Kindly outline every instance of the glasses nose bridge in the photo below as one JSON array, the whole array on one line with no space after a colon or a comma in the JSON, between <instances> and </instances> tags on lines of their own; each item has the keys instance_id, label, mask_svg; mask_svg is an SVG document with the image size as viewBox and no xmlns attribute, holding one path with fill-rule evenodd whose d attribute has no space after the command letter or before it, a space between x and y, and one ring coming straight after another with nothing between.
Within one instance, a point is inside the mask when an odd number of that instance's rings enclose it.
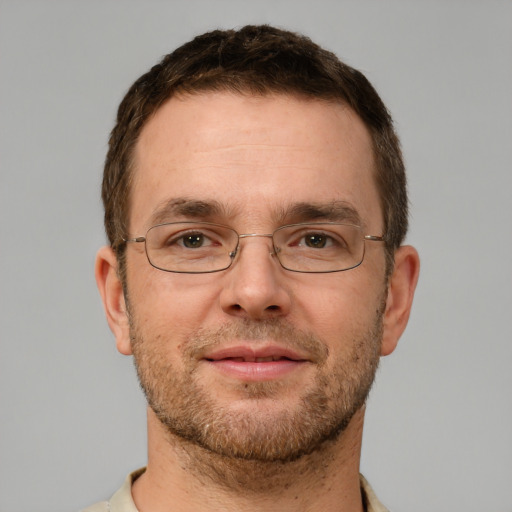
<instances>
[{"instance_id":1,"label":"glasses nose bridge","mask_svg":"<svg viewBox=\"0 0 512 512\"><path fill-rule=\"evenodd\" d=\"M263 234L253 233L249 233L247 234L239 234L238 237L239 239L243 238L254 237L262 237L273 238L273 234Z\"/></svg>"},{"instance_id":2,"label":"glasses nose bridge","mask_svg":"<svg viewBox=\"0 0 512 512\"><path fill-rule=\"evenodd\" d=\"M270 238L272 242L272 249L269 254L272 256L276 254L276 250L275 250L273 238L275 236L271 233L262 233L264 234L256 233L247 233L243 234L238 234L238 240L240 241L241 239L250 238ZM234 258L239 251L240 247L240 244L237 244L236 250L232 252L230 256Z\"/></svg>"}]
</instances>

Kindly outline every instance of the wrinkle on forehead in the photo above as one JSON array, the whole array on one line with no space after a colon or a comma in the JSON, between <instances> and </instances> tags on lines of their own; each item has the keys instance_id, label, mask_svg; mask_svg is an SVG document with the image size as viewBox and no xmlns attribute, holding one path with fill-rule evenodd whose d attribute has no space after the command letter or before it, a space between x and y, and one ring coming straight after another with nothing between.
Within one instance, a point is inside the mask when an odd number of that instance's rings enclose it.
<instances>
[{"instance_id":1,"label":"wrinkle on forehead","mask_svg":"<svg viewBox=\"0 0 512 512\"><path fill-rule=\"evenodd\" d=\"M284 144L262 143L244 143L242 144L239 143L235 144L227 144L223 145L217 144L215 147L215 151L222 151L260 149L266 149L279 150L283 149L287 150L291 148L298 150L304 151L308 151L310 149L306 147L298 147L293 144ZM201 149L199 148L195 151L198 153L208 153L213 149L209 148Z\"/></svg>"},{"instance_id":2,"label":"wrinkle on forehead","mask_svg":"<svg viewBox=\"0 0 512 512\"><path fill-rule=\"evenodd\" d=\"M289 142L277 141L272 129L283 129L282 134L289 132L288 116L297 118L294 123L294 129L304 134L312 141L320 137L325 142L336 143L336 130L321 134L312 129L312 123L317 125L319 120L328 122L332 125L352 124L350 132L344 134L350 138L369 138L366 127L357 114L345 103L301 96L280 94L259 96L237 94L226 92L205 92L178 98L173 96L156 111L150 121L143 129L137 145L145 145L146 139L170 141L173 135L180 138L187 134L193 134L186 143L199 152L208 151L212 149L230 149L232 139L239 148L262 147L288 148L295 145L293 135ZM284 115L279 119L273 116L274 106ZM253 138L257 133L260 139L255 143L246 139L245 135ZM212 103L222 105L219 109L211 109ZM181 122L169 123L169 120L179 118ZM198 147L195 143L199 139L203 147Z\"/></svg>"}]
</instances>

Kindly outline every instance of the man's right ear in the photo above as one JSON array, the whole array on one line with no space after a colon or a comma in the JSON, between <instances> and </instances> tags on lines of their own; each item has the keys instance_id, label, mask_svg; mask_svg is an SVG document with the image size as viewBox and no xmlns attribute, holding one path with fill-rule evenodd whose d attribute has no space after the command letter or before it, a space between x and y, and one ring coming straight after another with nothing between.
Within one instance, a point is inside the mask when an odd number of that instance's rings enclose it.
<instances>
[{"instance_id":1,"label":"man's right ear","mask_svg":"<svg viewBox=\"0 0 512 512\"><path fill-rule=\"evenodd\" d=\"M97 284L103 303L105 312L109 326L115 337L118 351L125 355L132 355L130 339L130 335L128 314L122 284L119 278L117 270L117 259L112 247L105 246L98 251L95 264L95 275Z\"/></svg>"}]
</instances>

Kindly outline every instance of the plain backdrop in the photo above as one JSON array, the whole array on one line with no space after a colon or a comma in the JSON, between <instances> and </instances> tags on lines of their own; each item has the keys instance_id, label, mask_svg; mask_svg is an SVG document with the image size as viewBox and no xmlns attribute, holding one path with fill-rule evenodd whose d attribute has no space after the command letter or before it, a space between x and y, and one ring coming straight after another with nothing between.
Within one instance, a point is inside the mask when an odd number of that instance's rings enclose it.
<instances>
[{"instance_id":1,"label":"plain backdrop","mask_svg":"<svg viewBox=\"0 0 512 512\"><path fill-rule=\"evenodd\" d=\"M104 156L117 105L131 83L165 54L202 31L266 22L303 32L367 74L394 115L403 146L409 174L412 218L408 241L417 247L422 257L422 271L411 321L395 353L383 361L368 405L361 468L384 503L394 512L512 512L512 209L512 1L381 1L217 0L159 1L0 1L0 337L0 510L4 512L69 512L110 496L130 471L145 464L145 406L130 359L118 354L104 317L93 277L94 253L104 242L99 190Z\"/></svg>"}]
</instances>

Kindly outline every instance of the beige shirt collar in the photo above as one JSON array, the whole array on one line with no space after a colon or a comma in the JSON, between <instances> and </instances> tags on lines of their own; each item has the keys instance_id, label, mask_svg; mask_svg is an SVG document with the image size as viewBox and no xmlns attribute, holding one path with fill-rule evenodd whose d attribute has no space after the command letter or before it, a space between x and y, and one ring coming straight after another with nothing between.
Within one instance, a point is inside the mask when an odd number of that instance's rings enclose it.
<instances>
[{"instance_id":1,"label":"beige shirt collar","mask_svg":"<svg viewBox=\"0 0 512 512\"><path fill-rule=\"evenodd\" d=\"M145 471L144 467L128 475L122 486L112 497L108 502L99 503L81 511L84 512L138 512L131 494L131 489L132 483ZM360 475L361 490L366 512L389 512L387 508L379 501L370 485L362 475Z\"/></svg>"}]
</instances>

